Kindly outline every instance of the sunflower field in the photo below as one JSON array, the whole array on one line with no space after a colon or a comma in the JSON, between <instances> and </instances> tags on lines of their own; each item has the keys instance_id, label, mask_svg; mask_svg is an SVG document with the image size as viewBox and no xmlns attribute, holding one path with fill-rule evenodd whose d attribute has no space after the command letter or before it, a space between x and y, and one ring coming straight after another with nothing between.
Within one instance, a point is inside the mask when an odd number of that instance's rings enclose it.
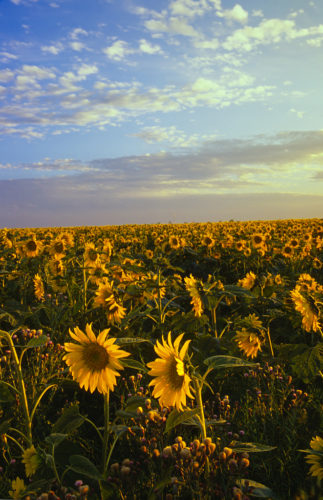
<instances>
[{"instance_id":1,"label":"sunflower field","mask_svg":"<svg viewBox=\"0 0 323 500\"><path fill-rule=\"evenodd\" d=\"M72 228L0 229L0 499L57 500L91 499L156 500L186 499L245 500L260 498L279 500L322 500L323 460L323 219L302 220L293 220L78 227Z\"/></svg>"}]
</instances>

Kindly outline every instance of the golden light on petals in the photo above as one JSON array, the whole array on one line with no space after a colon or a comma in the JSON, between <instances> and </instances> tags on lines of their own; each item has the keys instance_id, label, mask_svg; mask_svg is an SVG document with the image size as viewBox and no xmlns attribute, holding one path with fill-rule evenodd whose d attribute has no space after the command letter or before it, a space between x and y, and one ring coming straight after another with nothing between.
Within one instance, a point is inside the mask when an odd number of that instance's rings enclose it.
<instances>
[{"instance_id":1,"label":"golden light on petals","mask_svg":"<svg viewBox=\"0 0 323 500\"><path fill-rule=\"evenodd\" d=\"M153 396L157 398L162 406L169 407L173 406L181 412L186 405L186 397L193 398L190 386L191 379L185 370L184 360L190 341L186 341L179 351L179 346L184 334L179 335L172 344L171 335L169 332L167 342L163 337L161 344L158 340L155 348L155 352L159 357L154 361L147 364L150 369L149 375L155 378L148 384L154 387L153 392Z\"/></svg>"},{"instance_id":2,"label":"golden light on petals","mask_svg":"<svg viewBox=\"0 0 323 500\"><path fill-rule=\"evenodd\" d=\"M131 354L122 350L115 344L116 338L108 338L109 329L104 330L96 337L92 329L92 324L86 324L86 334L76 326L74 331L70 330L70 336L79 343L77 344L68 342L64 344L65 350L67 353L63 358L68 366L74 379L79 383L80 387L91 392L97 390L101 393L106 393L110 390L113 391L116 384L116 377L120 375L117 371L123 369L120 359L128 356Z\"/></svg>"}]
</instances>

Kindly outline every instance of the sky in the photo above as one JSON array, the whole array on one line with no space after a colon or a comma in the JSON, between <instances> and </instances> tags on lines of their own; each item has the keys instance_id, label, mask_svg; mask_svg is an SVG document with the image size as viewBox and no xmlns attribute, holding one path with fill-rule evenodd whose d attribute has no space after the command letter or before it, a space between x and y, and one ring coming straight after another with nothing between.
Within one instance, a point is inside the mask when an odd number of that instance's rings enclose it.
<instances>
[{"instance_id":1,"label":"sky","mask_svg":"<svg viewBox=\"0 0 323 500\"><path fill-rule=\"evenodd\" d=\"M209 221L323 218L323 0L238 0L104 0L0 0L0 227L35 227L204 222Z\"/></svg>"}]
</instances>

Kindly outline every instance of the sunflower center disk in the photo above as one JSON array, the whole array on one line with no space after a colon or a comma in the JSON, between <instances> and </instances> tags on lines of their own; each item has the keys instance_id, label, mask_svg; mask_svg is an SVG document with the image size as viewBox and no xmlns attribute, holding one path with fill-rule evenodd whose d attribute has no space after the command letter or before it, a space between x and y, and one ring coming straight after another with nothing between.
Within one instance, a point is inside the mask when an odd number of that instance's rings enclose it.
<instances>
[{"instance_id":1,"label":"sunflower center disk","mask_svg":"<svg viewBox=\"0 0 323 500\"><path fill-rule=\"evenodd\" d=\"M84 362L89 369L93 371L99 371L104 369L108 365L109 361L109 355L102 345L92 343L84 349L83 358Z\"/></svg>"},{"instance_id":2,"label":"sunflower center disk","mask_svg":"<svg viewBox=\"0 0 323 500\"><path fill-rule=\"evenodd\" d=\"M171 384L174 388L175 389L181 389L183 384L184 378L184 363L178 358L174 357L171 362L170 366L169 375L169 379Z\"/></svg>"}]
</instances>

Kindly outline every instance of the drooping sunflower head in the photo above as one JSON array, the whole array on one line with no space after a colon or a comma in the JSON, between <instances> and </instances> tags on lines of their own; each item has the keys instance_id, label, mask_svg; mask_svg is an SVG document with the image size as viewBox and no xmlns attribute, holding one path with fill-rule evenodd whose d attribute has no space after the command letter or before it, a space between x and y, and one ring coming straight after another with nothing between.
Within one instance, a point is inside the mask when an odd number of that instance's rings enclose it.
<instances>
[{"instance_id":1,"label":"drooping sunflower head","mask_svg":"<svg viewBox=\"0 0 323 500\"><path fill-rule=\"evenodd\" d=\"M239 332L238 330L234 339L238 344L239 347L242 351L247 357L255 358L261 349L263 341L261 337L258 333L252 332L243 327Z\"/></svg>"},{"instance_id":2,"label":"drooping sunflower head","mask_svg":"<svg viewBox=\"0 0 323 500\"><path fill-rule=\"evenodd\" d=\"M238 285L244 288L251 290L254 286L256 282L256 277L255 273L251 272L248 272L246 276L238 281Z\"/></svg>"},{"instance_id":3,"label":"drooping sunflower head","mask_svg":"<svg viewBox=\"0 0 323 500\"><path fill-rule=\"evenodd\" d=\"M319 317L319 311L312 296L303 292L301 294L300 287L296 285L295 289L291 291L291 297L295 307L296 311L300 312L302 316L302 327L308 332L312 331L315 332L320 329Z\"/></svg>"},{"instance_id":4,"label":"drooping sunflower head","mask_svg":"<svg viewBox=\"0 0 323 500\"><path fill-rule=\"evenodd\" d=\"M155 378L148 384L154 387L153 392L153 396L159 400L161 406L170 407L174 406L177 410L182 411L186 404L186 397L193 398L190 385L191 379L185 369L184 359L190 342L188 339L179 350L179 346L184 334L179 335L172 344L171 335L169 331L167 342L163 337L161 342L156 341L155 352L159 357L154 361L147 364L150 369L149 375Z\"/></svg>"},{"instance_id":5,"label":"drooping sunflower head","mask_svg":"<svg viewBox=\"0 0 323 500\"><path fill-rule=\"evenodd\" d=\"M119 360L131 354L122 350L115 344L116 338L108 338L109 329L104 330L96 337L92 329L92 325L87 323L85 333L76 326L74 332L70 329L70 336L79 343L75 344L69 342L64 344L66 353L63 358L68 366L74 380L78 382L81 388L88 390L92 393L97 390L101 393L106 393L110 390L113 391L116 384L116 377L120 375L119 372L123 367Z\"/></svg>"},{"instance_id":6,"label":"drooping sunflower head","mask_svg":"<svg viewBox=\"0 0 323 500\"><path fill-rule=\"evenodd\" d=\"M43 301L44 299L45 292L44 289L44 285L41 276L38 274L36 274L33 279L34 288L34 292L35 296L39 301Z\"/></svg>"},{"instance_id":7,"label":"drooping sunflower head","mask_svg":"<svg viewBox=\"0 0 323 500\"><path fill-rule=\"evenodd\" d=\"M317 436L311 440L310 445L311 449L316 453L314 454L310 454L306 455L306 459L307 463L311 465L309 472L312 476L317 477L320 482L323 478L323 439L319 436Z\"/></svg>"}]
</instances>

